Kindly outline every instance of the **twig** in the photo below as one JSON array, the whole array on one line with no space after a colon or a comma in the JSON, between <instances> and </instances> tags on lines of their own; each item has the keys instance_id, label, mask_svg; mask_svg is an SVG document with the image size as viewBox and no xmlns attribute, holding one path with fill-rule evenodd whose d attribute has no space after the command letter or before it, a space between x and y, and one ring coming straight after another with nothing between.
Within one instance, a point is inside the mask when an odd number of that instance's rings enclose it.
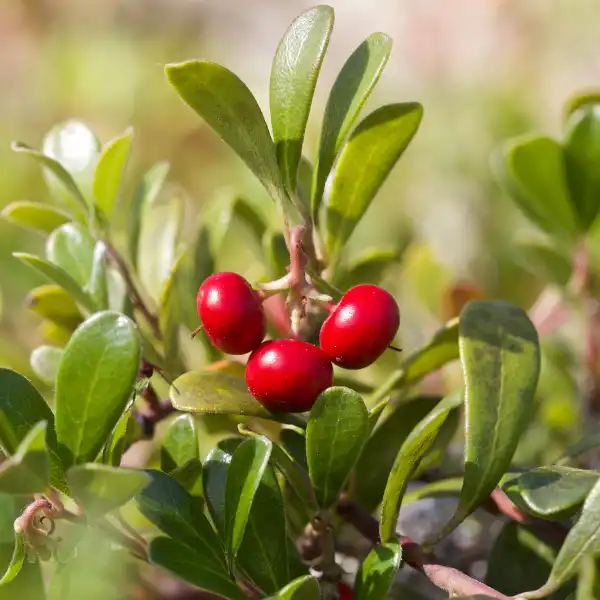
<instances>
[{"instance_id":1,"label":"twig","mask_svg":"<svg viewBox=\"0 0 600 600\"><path fill-rule=\"evenodd\" d=\"M132 278L127 265L125 261L118 252L112 245L107 243L106 245L108 254L115 263L124 279L127 288L130 294L134 307L138 309L143 315L148 323L151 327L154 334L160 340L161 336L158 317L150 311L143 299Z\"/></svg>"},{"instance_id":2,"label":"twig","mask_svg":"<svg viewBox=\"0 0 600 600\"><path fill-rule=\"evenodd\" d=\"M472 595L481 594L503 600L509 600L509 597L456 569L437 563L434 555L425 555L422 551L420 546L410 538L402 536L400 542L402 549L402 560L407 564L427 577L431 583L453 595ZM337 508L338 514L343 518L374 545L380 544L379 528L376 519L367 513L355 502L342 494Z\"/></svg>"},{"instance_id":3,"label":"twig","mask_svg":"<svg viewBox=\"0 0 600 600\"><path fill-rule=\"evenodd\" d=\"M149 438L153 437L156 424L176 410L170 402L162 402L159 398L150 382L145 389L140 395L145 401L145 406L141 409L138 420L142 428L145 437Z\"/></svg>"}]
</instances>

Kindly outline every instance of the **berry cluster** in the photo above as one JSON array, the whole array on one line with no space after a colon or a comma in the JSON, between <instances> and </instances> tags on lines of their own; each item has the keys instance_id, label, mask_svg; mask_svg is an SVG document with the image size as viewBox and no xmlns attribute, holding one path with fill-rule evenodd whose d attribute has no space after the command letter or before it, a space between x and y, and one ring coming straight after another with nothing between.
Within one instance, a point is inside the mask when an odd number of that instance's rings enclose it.
<instances>
[{"instance_id":1,"label":"berry cluster","mask_svg":"<svg viewBox=\"0 0 600 600\"><path fill-rule=\"evenodd\" d=\"M297 339L283 339L264 341L266 333L266 318L262 304L263 296L238 274L229 272L212 274L201 284L197 297L197 307L202 326L213 345L226 353L239 355L251 352L246 367L246 383L251 394L268 409L290 412L309 411L319 394L333 384L333 364L346 369L361 369L373 363L391 343L399 327L400 317L398 305L390 294L378 286L364 284L353 287L333 306L320 331L320 347Z\"/></svg>"}]
</instances>

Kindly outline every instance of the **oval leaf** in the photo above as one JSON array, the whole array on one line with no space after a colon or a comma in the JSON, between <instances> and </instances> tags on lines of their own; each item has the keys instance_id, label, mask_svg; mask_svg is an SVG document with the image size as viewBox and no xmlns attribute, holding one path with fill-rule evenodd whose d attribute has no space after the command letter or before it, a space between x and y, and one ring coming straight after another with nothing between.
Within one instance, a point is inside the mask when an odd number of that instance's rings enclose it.
<instances>
[{"instance_id":1,"label":"oval leaf","mask_svg":"<svg viewBox=\"0 0 600 600\"><path fill-rule=\"evenodd\" d=\"M99 517L124 505L147 485L151 481L146 471L113 467L95 463L73 466L67 473L67 481L74 498L90 517Z\"/></svg>"},{"instance_id":2,"label":"oval leaf","mask_svg":"<svg viewBox=\"0 0 600 600\"><path fill-rule=\"evenodd\" d=\"M37 256L25 253L15 252L13 256L47 277L53 281L66 291L73 299L85 309L91 312L96 311L96 306L94 300L87 294L73 277L63 269L59 267L51 262Z\"/></svg>"},{"instance_id":3,"label":"oval leaf","mask_svg":"<svg viewBox=\"0 0 600 600\"><path fill-rule=\"evenodd\" d=\"M336 258L393 167L405 150L416 133L421 121L423 112L422 106L417 103L401 103L381 107L366 117L353 132L341 151L334 171L331 176L331 188L326 201L326 239L328 251L332 259Z\"/></svg>"},{"instance_id":4,"label":"oval leaf","mask_svg":"<svg viewBox=\"0 0 600 600\"><path fill-rule=\"evenodd\" d=\"M58 369L62 355L62 349L44 345L34 349L30 356L30 365L35 374L45 383L54 387L56 380Z\"/></svg>"},{"instance_id":5,"label":"oval leaf","mask_svg":"<svg viewBox=\"0 0 600 600\"><path fill-rule=\"evenodd\" d=\"M167 65L165 69L167 78L186 104L202 117L207 123L238 155L259 179L274 200L282 204L287 198L278 168L274 145L264 118L256 100L246 85L232 72L218 64L196 60Z\"/></svg>"},{"instance_id":6,"label":"oval leaf","mask_svg":"<svg viewBox=\"0 0 600 600\"><path fill-rule=\"evenodd\" d=\"M2 577L0 579L0 586L6 585L14 579L20 572L24 564L25 556L25 545L22 536L15 533L15 543L12 557L8 566Z\"/></svg>"},{"instance_id":7,"label":"oval leaf","mask_svg":"<svg viewBox=\"0 0 600 600\"><path fill-rule=\"evenodd\" d=\"M600 162L600 103L585 105L572 113L566 124L567 130L564 142L564 148L567 180L572 200L578 215L581 226L584 230L588 230L596 218L600 205L600 175L597 170Z\"/></svg>"},{"instance_id":8,"label":"oval leaf","mask_svg":"<svg viewBox=\"0 0 600 600\"><path fill-rule=\"evenodd\" d=\"M139 371L141 352L140 339L135 324L125 316L112 311L105 311L96 314L83 323L75 332L66 347L58 370L56 393L56 430L61 458L65 467L78 463L94 461L110 433L121 417L134 388L135 381Z\"/></svg>"},{"instance_id":9,"label":"oval leaf","mask_svg":"<svg viewBox=\"0 0 600 600\"><path fill-rule=\"evenodd\" d=\"M328 6L317 6L304 12L295 19L282 38L277 49L272 66L270 85L270 103L272 127L279 167L290 193L295 194L298 169L301 157L304 136L315 88L334 22L334 10Z\"/></svg>"},{"instance_id":10,"label":"oval leaf","mask_svg":"<svg viewBox=\"0 0 600 600\"><path fill-rule=\"evenodd\" d=\"M368 412L362 398L351 389L340 387L331 387L320 394L310 412L306 432L306 448L309 473L319 505L323 508L328 508L336 502L362 450L368 434Z\"/></svg>"},{"instance_id":11,"label":"oval leaf","mask_svg":"<svg viewBox=\"0 0 600 600\"><path fill-rule=\"evenodd\" d=\"M44 233L49 233L58 227L70 221L71 218L69 214L56 208L46 205L38 203L26 201L12 202L4 208L0 214L0 216L13 223Z\"/></svg>"},{"instance_id":12,"label":"oval leaf","mask_svg":"<svg viewBox=\"0 0 600 600\"><path fill-rule=\"evenodd\" d=\"M507 143L494 158L494 166L500 182L526 216L537 225L549 233L558 235L566 239L572 239L579 231L576 217L567 188L563 149L555 140L544 136L526 136Z\"/></svg>"},{"instance_id":13,"label":"oval leaf","mask_svg":"<svg viewBox=\"0 0 600 600\"><path fill-rule=\"evenodd\" d=\"M380 527L380 535L383 542L394 541L396 534L396 526L400 509L406 488L411 476L427 452L433 444L443 425L451 411L461 405L463 401L463 390L459 389L445 398L434 407L412 430L401 446L395 460L384 491Z\"/></svg>"},{"instance_id":14,"label":"oval leaf","mask_svg":"<svg viewBox=\"0 0 600 600\"><path fill-rule=\"evenodd\" d=\"M512 501L525 511L539 517L557 520L564 518L566 514L572 515L580 506L599 478L600 473L567 467L550 466L536 468L525 472L505 482L502 487Z\"/></svg>"},{"instance_id":15,"label":"oval leaf","mask_svg":"<svg viewBox=\"0 0 600 600\"><path fill-rule=\"evenodd\" d=\"M83 316L78 308L76 303L70 295L61 287L55 284L47 284L33 289L29 293L26 300L27 307L42 318L53 322L65 329L69 331L74 331L77 326L83 321Z\"/></svg>"},{"instance_id":16,"label":"oval leaf","mask_svg":"<svg viewBox=\"0 0 600 600\"><path fill-rule=\"evenodd\" d=\"M374 547L365 558L358 571L355 586L355 600L385 600L393 583L401 564L402 552L400 542L396 539Z\"/></svg>"},{"instance_id":17,"label":"oval leaf","mask_svg":"<svg viewBox=\"0 0 600 600\"><path fill-rule=\"evenodd\" d=\"M476 300L468 303L460 314L460 351L466 386L465 407L465 477L459 505L455 514L437 539L448 534L488 497L508 468L520 438L528 424L540 370L540 350L537 332L524 310L507 302Z\"/></svg>"},{"instance_id":18,"label":"oval leaf","mask_svg":"<svg viewBox=\"0 0 600 600\"><path fill-rule=\"evenodd\" d=\"M161 448L161 469L167 473L177 468L182 466L190 460L199 458L199 446L195 421L192 415L189 414L185 415L180 415L171 422L164 436Z\"/></svg>"},{"instance_id":19,"label":"oval leaf","mask_svg":"<svg viewBox=\"0 0 600 600\"><path fill-rule=\"evenodd\" d=\"M83 288L88 284L92 270L92 266L94 258L94 240L87 230L81 226L73 223L68 223L56 229L48 238L46 248L47 259L64 270Z\"/></svg>"},{"instance_id":20,"label":"oval leaf","mask_svg":"<svg viewBox=\"0 0 600 600\"><path fill-rule=\"evenodd\" d=\"M311 203L313 218L317 219L326 181L338 152L356 120L362 108L383 72L392 48L392 39L383 33L374 33L365 39L353 52L344 65L332 87L325 109L320 137L317 159L315 164Z\"/></svg>"},{"instance_id":21,"label":"oval leaf","mask_svg":"<svg viewBox=\"0 0 600 600\"><path fill-rule=\"evenodd\" d=\"M255 495L268 463L271 454L272 444L267 438L261 437L247 439L241 443L234 452L227 475L225 503L227 546L232 562L234 560L242 541Z\"/></svg>"},{"instance_id":22,"label":"oval leaf","mask_svg":"<svg viewBox=\"0 0 600 600\"><path fill-rule=\"evenodd\" d=\"M152 563L162 567L191 584L230 600L245 600L245 597L225 568L218 568L211 563L207 563L205 555L171 539L164 537L159 537L152 540L149 547L149 556Z\"/></svg>"},{"instance_id":23,"label":"oval leaf","mask_svg":"<svg viewBox=\"0 0 600 600\"><path fill-rule=\"evenodd\" d=\"M122 177L125 170L131 147L133 132L133 128L128 128L124 134L107 143L101 153L94 173L93 190L96 204L109 219L112 215L122 182Z\"/></svg>"},{"instance_id":24,"label":"oval leaf","mask_svg":"<svg viewBox=\"0 0 600 600\"><path fill-rule=\"evenodd\" d=\"M274 595L270 597L270 600L278 599L279 600L319 600L320 596L320 589L318 581L310 575L305 575L294 580L280 590Z\"/></svg>"},{"instance_id":25,"label":"oval leaf","mask_svg":"<svg viewBox=\"0 0 600 600\"><path fill-rule=\"evenodd\" d=\"M192 549L203 557L203 564L221 569L225 567L225 560L221 543L209 522L202 512L198 510L193 498L170 476L159 471L148 470L151 481L135 498L136 503L138 508L145 518L174 540Z\"/></svg>"}]
</instances>

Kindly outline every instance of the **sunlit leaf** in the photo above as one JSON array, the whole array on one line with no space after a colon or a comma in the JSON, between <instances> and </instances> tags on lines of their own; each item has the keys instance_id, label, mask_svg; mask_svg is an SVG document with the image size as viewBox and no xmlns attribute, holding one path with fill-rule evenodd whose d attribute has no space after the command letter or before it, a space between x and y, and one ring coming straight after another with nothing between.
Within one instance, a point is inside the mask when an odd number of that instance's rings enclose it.
<instances>
[{"instance_id":1,"label":"sunlit leaf","mask_svg":"<svg viewBox=\"0 0 600 600\"><path fill-rule=\"evenodd\" d=\"M10 222L44 233L49 233L58 227L70 221L71 218L69 214L57 208L48 205L26 201L18 201L7 205L0 214L4 218Z\"/></svg>"},{"instance_id":2,"label":"sunlit leaf","mask_svg":"<svg viewBox=\"0 0 600 600\"><path fill-rule=\"evenodd\" d=\"M365 558L358 571L355 586L355 599L360 600L383 600L387 597L401 564L402 552L399 540L395 539L374 547Z\"/></svg>"}]
</instances>

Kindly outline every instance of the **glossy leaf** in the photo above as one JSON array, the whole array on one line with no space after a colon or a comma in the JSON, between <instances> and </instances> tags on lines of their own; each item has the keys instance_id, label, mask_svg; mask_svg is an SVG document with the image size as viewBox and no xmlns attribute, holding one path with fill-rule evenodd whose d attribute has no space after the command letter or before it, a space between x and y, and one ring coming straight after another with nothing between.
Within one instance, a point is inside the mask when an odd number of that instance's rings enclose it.
<instances>
[{"instance_id":1,"label":"glossy leaf","mask_svg":"<svg viewBox=\"0 0 600 600\"><path fill-rule=\"evenodd\" d=\"M187 414L179 416L172 421L166 431L162 442L161 451L161 469L167 473L177 468L182 466L190 460L199 458L199 446L195 421L192 415Z\"/></svg>"},{"instance_id":2,"label":"glossy leaf","mask_svg":"<svg viewBox=\"0 0 600 600\"><path fill-rule=\"evenodd\" d=\"M206 560L206 555L185 545L165 537L158 537L151 541L149 548L150 561L154 564L164 568L185 581L200 588L231 600L245 600L245 597L225 568L216 566Z\"/></svg>"},{"instance_id":3,"label":"glossy leaf","mask_svg":"<svg viewBox=\"0 0 600 600\"><path fill-rule=\"evenodd\" d=\"M159 471L149 470L151 481L135 498L137 506L141 513L152 523L175 541L184 544L202 555L204 564L221 569L225 567L225 561L221 543L208 520L201 511L196 510L196 505L193 498L172 477Z\"/></svg>"},{"instance_id":4,"label":"glossy leaf","mask_svg":"<svg viewBox=\"0 0 600 600\"><path fill-rule=\"evenodd\" d=\"M403 499L403 504L408 504L425 498L450 497L458 497L461 491L463 481L462 477L452 477L424 484L419 487L406 492Z\"/></svg>"},{"instance_id":5,"label":"glossy leaf","mask_svg":"<svg viewBox=\"0 0 600 600\"><path fill-rule=\"evenodd\" d=\"M460 351L466 386L465 405L465 475L458 510L439 536L447 535L489 496L509 466L518 443L529 422L540 369L540 350L537 332L524 310L506 301L470 301L460 314Z\"/></svg>"},{"instance_id":6,"label":"glossy leaf","mask_svg":"<svg viewBox=\"0 0 600 600\"><path fill-rule=\"evenodd\" d=\"M548 137L528 135L508 142L495 157L494 164L497 176L505 189L527 217L548 233L558 235L567 240L572 239L578 232L577 220L567 187L563 148L554 140Z\"/></svg>"},{"instance_id":7,"label":"glossy leaf","mask_svg":"<svg viewBox=\"0 0 600 600\"><path fill-rule=\"evenodd\" d=\"M78 224L68 223L54 230L47 240L46 253L48 260L66 271L83 289L88 283L91 275L94 251L94 240L87 230Z\"/></svg>"},{"instance_id":8,"label":"glossy leaf","mask_svg":"<svg viewBox=\"0 0 600 600\"><path fill-rule=\"evenodd\" d=\"M154 206L163 187L170 168L169 164L165 162L161 162L155 164L144 174L140 183L135 192L130 212L128 224L129 250L131 260L137 265L137 262L142 214L145 206Z\"/></svg>"},{"instance_id":9,"label":"glossy leaf","mask_svg":"<svg viewBox=\"0 0 600 600\"><path fill-rule=\"evenodd\" d=\"M107 248L104 242L99 241L95 243L89 279L85 287L94 300L99 309L109 309L108 273L107 256Z\"/></svg>"},{"instance_id":10,"label":"glossy leaf","mask_svg":"<svg viewBox=\"0 0 600 600\"><path fill-rule=\"evenodd\" d=\"M218 64L196 60L167 65L165 71L168 79L186 104L202 117L206 122L238 155L259 179L274 200L283 204L287 198L278 168L274 145L266 123L259 106L248 87L232 72Z\"/></svg>"},{"instance_id":11,"label":"glossy leaf","mask_svg":"<svg viewBox=\"0 0 600 600\"><path fill-rule=\"evenodd\" d=\"M203 496L203 483L202 485L203 467L202 462L198 459L190 459L183 465L174 469L170 474L185 490L189 492L192 497L196 499L201 499Z\"/></svg>"},{"instance_id":12,"label":"glossy leaf","mask_svg":"<svg viewBox=\"0 0 600 600\"><path fill-rule=\"evenodd\" d=\"M360 112L382 73L392 48L392 39L382 33L374 33L365 39L352 53L341 70L332 88L325 108L317 158L315 165L311 204L313 217L317 218L326 181L338 152L353 126Z\"/></svg>"},{"instance_id":13,"label":"glossy leaf","mask_svg":"<svg viewBox=\"0 0 600 600\"><path fill-rule=\"evenodd\" d=\"M133 129L129 127L122 135L110 141L103 149L98 160L94 175L93 188L95 203L109 219L112 215L122 183L122 179L127 163L132 143Z\"/></svg>"},{"instance_id":14,"label":"glossy leaf","mask_svg":"<svg viewBox=\"0 0 600 600\"><path fill-rule=\"evenodd\" d=\"M600 160L600 103L582 107L574 112L569 118L566 125L567 130L564 142L564 150L567 181L572 201L579 218L580 225L583 230L588 230L595 220L600 208L600 178L597 167Z\"/></svg>"},{"instance_id":15,"label":"glossy leaf","mask_svg":"<svg viewBox=\"0 0 600 600\"><path fill-rule=\"evenodd\" d=\"M146 471L113 467L96 463L72 466L67 473L67 481L74 498L90 517L99 517L124 505L147 485L150 483L150 478Z\"/></svg>"},{"instance_id":16,"label":"glossy leaf","mask_svg":"<svg viewBox=\"0 0 600 600\"><path fill-rule=\"evenodd\" d=\"M183 218L183 201L181 197L175 196L165 201L156 201L152 204L145 204L141 209L141 217L137 259L138 275L145 288L156 303L160 303L165 287L175 265L178 256L177 249Z\"/></svg>"},{"instance_id":17,"label":"glossy leaf","mask_svg":"<svg viewBox=\"0 0 600 600\"><path fill-rule=\"evenodd\" d=\"M275 420L298 422L293 416L285 413L270 413L249 393L243 379L224 373L205 370L206 371L190 371L176 379L170 390L170 397L174 407L179 411L206 414L232 414L258 417Z\"/></svg>"},{"instance_id":18,"label":"glossy leaf","mask_svg":"<svg viewBox=\"0 0 600 600\"><path fill-rule=\"evenodd\" d=\"M556 589L575 575L583 559L588 556L597 556L600 552L600 479L587 497L584 503L580 518L570 530L562 546L554 563L548 580L544 586L539 590L538 595L525 594L524 597L543 597ZM544 592L540 596L539 592Z\"/></svg>"},{"instance_id":19,"label":"glossy leaf","mask_svg":"<svg viewBox=\"0 0 600 600\"><path fill-rule=\"evenodd\" d=\"M330 255L334 261L369 206L375 195L414 136L421 122L423 110L419 103L403 103L383 106L366 117L353 132L341 151L334 171L331 176L331 188L326 201L326 244Z\"/></svg>"},{"instance_id":20,"label":"glossy leaf","mask_svg":"<svg viewBox=\"0 0 600 600\"><path fill-rule=\"evenodd\" d=\"M249 438L241 443L234 452L227 475L225 506L227 541L227 547L232 561L234 560L242 541L254 499L256 493L268 463L271 454L272 444L266 437Z\"/></svg>"},{"instance_id":21,"label":"glossy leaf","mask_svg":"<svg viewBox=\"0 0 600 600\"><path fill-rule=\"evenodd\" d=\"M103 311L92 316L77 329L66 346L57 376L56 397L56 432L62 461L65 468L73 464L94 461L109 435L121 417L131 396L140 365L141 353L140 339L135 324L125 316L112 311Z\"/></svg>"},{"instance_id":22,"label":"glossy leaf","mask_svg":"<svg viewBox=\"0 0 600 600\"><path fill-rule=\"evenodd\" d=\"M363 509L372 512L382 499L387 480L401 445L423 418L430 412L440 399L436 397L425 397L416 398L401 404L381 423L368 439L357 463L355 468L354 491L357 500Z\"/></svg>"},{"instance_id":23,"label":"glossy leaf","mask_svg":"<svg viewBox=\"0 0 600 600\"><path fill-rule=\"evenodd\" d=\"M62 357L62 349L50 346L42 345L33 350L30 356L30 366L38 378L48 385L54 386L60 361Z\"/></svg>"},{"instance_id":24,"label":"glossy leaf","mask_svg":"<svg viewBox=\"0 0 600 600\"><path fill-rule=\"evenodd\" d=\"M50 233L56 228L70 221L71 218L69 214L57 208L44 204L26 201L18 201L7 205L1 212L0 215L9 222L44 233Z\"/></svg>"},{"instance_id":25,"label":"glossy leaf","mask_svg":"<svg viewBox=\"0 0 600 600\"><path fill-rule=\"evenodd\" d=\"M512 501L523 510L536 516L544 518L557 519L564 518L565 514L571 515L576 512L600 477L600 473L567 467L550 466L536 468L522 473L504 483L502 487Z\"/></svg>"},{"instance_id":26,"label":"glossy leaf","mask_svg":"<svg viewBox=\"0 0 600 600\"><path fill-rule=\"evenodd\" d=\"M25 544L22 535L15 533L14 540L15 538L15 544L11 560L0 580L0 586L6 585L13 580L20 573L25 561Z\"/></svg>"},{"instance_id":27,"label":"glossy leaf","mask_svg":"<svg viewBox=\"0 0 600 600\"><path fill-rule=\"evenodd\" d=\"M293 426L283 426L280 432L280 444L285 451L308 473L308 465L306 451L306 441L305 432L303 429Z\"/></svg>"},{"instance_id":28,"label":"glossy leaf","mask_svg":"<svg viewBox=\"0 0 600 600\"><path fill-rule=\"evenodd\" d=\"M225 538L225 532L226 528L225 519L225 500L227 473L235 450L242 441L237 438L229 438L219 442L209 453L203 465L203 478L204 494L211 517L221 538Z\"/></svg>"},{"instance_id":29,"label":"glossy leaf","mask_svg":"<svg viewBox=\"0 0 600 600\"><path fill-rule=\"evenodd\" d=\"M316 6L300 14L292 23L279 43L272 66L270 85L270 103L272 127L279 167L289 191L293 194L296 190L297 174L302 152L303 140L313 97L322 62L329 42L334 20L334 10L328 6Z\"/></svg>"},{"instance_id":30,"label":"glossy leaf","mask_svg":"<svg viewBox=\"0 0 600 600\"><path fill-rule=\"evenodd\" d=\"M402 552L399 540L395 539L374 547L369 553L360 566L355 583L355 600L383 600L387 597L401 564Z\"/></svg>"},{"instance_id":31,"label":"glossy leaf","mask_svg":"<svg viewBox=\"0 0 600 600\"><path fill-rule=\"evenodd\" d=\"M0 466L0 491L17 495L26 495L46 492L50 482L50 461L46 444L46 431L47 423L43 421L34 426L21 442L15 454L4 460Z\"/></svg>"},{"instance_id":32,"label":"glossy leaf","mask_svg":"<svg viewBox=\"0 0 600 600\"><path fill-rule=\"evenodd\" d=\"M384 491L380 525L380 535L383 542L387 542L395 539L398 516L403 499L409 480L422 459L433 444L441 428L451 412L463 403L463 390L459 389L447 396L432 409L412 430L400 447L391 471Z\"/></svg>"},{"instance_id":33,"label":"glossy leaf","mask_svg":"<svg viewBox=\"0 0 600 600\"><path fill-rule=\"evenodd\" d=\"M79 219L85 220L89 209L86 201L70 173L58 161L51 157L20 142L13 142L12 146L12 150L30 156L40 163L62 187L67 193L66 197L68 202L68 206Z\"/></svg>"},{"instance_id":34,"label":"glossy leaf","mask_svg":"<svg viewBox=\"0 0 600 600\"><path fill-rule=\"evenodd\" d=\"M28 308L41 317L53 322L69 331L73 331L83 320L83 316L77 306L77 304L69 294L60 286L56 284L46 284L33 289L29 292L26 300L26 304Z\"/></svg>"},{"instance_id":35,"label":"glossy leaf","mask_svg":"<svg viewBox=\"0 0 600 600\"><path fill-rule=\"evenodd\" d=\"M271 596L269 600L319 600L321 596L320 593L320 589L318 581L310 575L305 575L294 580L278 591L275 595Z\"/></svg>"},{"instance_id":36,"label":"glossy leaf","mask_svg":"<svg viewBox=\"0 0 600 600\"><path fill-rule=\"evenodd\" d=\"M141 426L137 419L132 414L133 401L121 417L111 433L104 447L102 455L102 462L107 465L116 466L120 465L122 456L125 452L133 443L143 438L143 432Z\"/></svg>"},{"instance_id":37,"label":"glossy leaf","mask_svg":"<svg viewBox=\"0 0 600 600\"><path fill-rule=\"evenodd\" d=\"M268 466L265 470L257 489L243 537L237 556L237 563L239 567L257 587L267 594L273 594L290 580L290 563L297 564L298 560L297 552L293 544L288 544L285 515L282 494L276 477L272 467ZM229 485L230 470L228 477L228 491Z\"/></svg>"},{"instance_id":38,"label":"glossy leaf","mask_svg":"<svg viewBox=\"0 0 600 600\"><path fill-rule=\"evenodd\" d=\"M333 386L320 394L310 412L306 432L306 448L309 473L320 507L327 508L336 502L362 450L368 434L368 412L362 398L351 389Z\"/></svg>"},{"instance_id":39,"label":"glossy leaf","mask_svg":"<svg viewBox=\"0 0 600 600\"><path fill-rule=\"evenodd\" d=\"M51 425L54 418L51 410L42 396L28 379L17 372L5 367L0 367L0 445L4 453L9 456L15 454L19 446L37 423L44 421Z\"/></svg>"}]
</instances>

